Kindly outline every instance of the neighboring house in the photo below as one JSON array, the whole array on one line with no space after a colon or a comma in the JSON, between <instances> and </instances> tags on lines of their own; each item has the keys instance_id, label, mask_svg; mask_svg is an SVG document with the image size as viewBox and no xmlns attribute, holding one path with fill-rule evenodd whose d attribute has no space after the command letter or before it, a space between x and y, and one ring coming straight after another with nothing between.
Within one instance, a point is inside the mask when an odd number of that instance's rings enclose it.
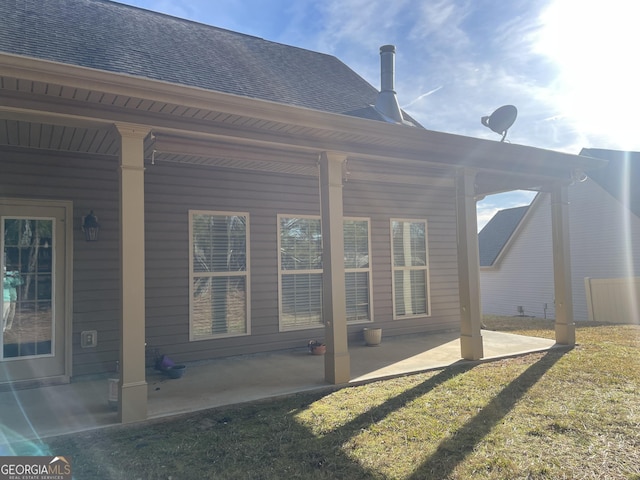
<instances>
[{"instance_id":1,"label":"neighboring house","mask_svg":"<svg viewBox=\"0 0 640 480\"><path fill-rule=\"evenodd\" d=\"M2 333L0 382L17 386L70 381L74 376L112 372L120 362L119 419L129 421L146 418L145 354L156 349L181 362L303 346L311 338L326 340L325 379L340 384L350 380L348 341L361 338L363 327L374 325L393 335L460 328L462 357L482 358L475 203L477 197L499 191L544 187L563 197L573 169L600 167L601 161L528 147L428 131L400 110L393 89L394 47L381 47L381 93L335 57L102 0L8 0L0 3L0 236L3 266L21 276L11 328ZM572 344L571 318L559 319L558 342ZM561 251L567 245L561 228L554 237ZM561 227L567 213L560 209L553 211ZM566 271L560 257L557 271Z\"/></svg>"},{"instance_id":2,"label":"neighboring house","mask_svg":"<svg viewBox=\"0 0 640 480\"><path fill-rule=\"evenodd\" d=\"M568 188L573 310L575 320L586 320L590 319L588 295L590 288L585 285L585 279L628 279L640 276L640 168L640 153L595 149L582 149L581 155L608 160L607 167L591 171ZM515 315L555 318L553 275L553 248L550 236L551 224L549 194L539 193L530 206L500 210L478 235L481 266L482 309L484 314Z\"/></svg>"}]
</instances>

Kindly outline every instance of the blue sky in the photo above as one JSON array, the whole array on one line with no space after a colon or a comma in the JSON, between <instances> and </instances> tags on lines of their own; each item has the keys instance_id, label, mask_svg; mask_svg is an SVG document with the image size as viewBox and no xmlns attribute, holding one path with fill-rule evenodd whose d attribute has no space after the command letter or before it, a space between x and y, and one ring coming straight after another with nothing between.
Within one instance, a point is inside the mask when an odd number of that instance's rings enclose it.
<instances>
[{"instance_id":1,"label":"blue sky","mask_svg":"<svg viewBox=\"0 0 640 480\"><path fill-rule=\"evenodd\" d=\"M480 124L480 118L504 104L514 104L520 113L506 139L514 143L578 154L582 147L639 150L640 72L635 64L640 43L640 2L632 0L513 0L506 2L487 0L124 0L120 2L291 45L334 55L379 89L379 45L396 44L396 88L401 106L428 129L499 141L500 137ZM498 209L527 204L534 195L530 192L512 192L507 194L490 196L478 204L479 227L483 226Z\"/></svg>"}]
</instances>

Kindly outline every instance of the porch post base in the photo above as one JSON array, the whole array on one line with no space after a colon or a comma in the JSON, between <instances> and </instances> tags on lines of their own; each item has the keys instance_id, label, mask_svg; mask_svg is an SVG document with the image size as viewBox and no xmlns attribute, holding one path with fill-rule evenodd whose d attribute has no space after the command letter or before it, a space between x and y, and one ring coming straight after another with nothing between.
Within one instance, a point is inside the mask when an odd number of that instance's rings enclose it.
<instances>
[{"instance_id":1,"label":"porch post base","mask_svg":"<svg viewBox=\"0 0 640 480\"><path fill-rule=\"evenodd\" d=\"M562 345L575 346L576 342L575 335L575 323L555 323L555 331L556 343Z\"/></svg>"},{"instance_id":2,"label":"porch post base","mask_svg":"<svg viewBox=\"0 0 640 480\"><path fill-rule=\"evenodd\" d=\"M129 423L146 420L147 418L147 401L148 391L146 381L125 384L121 384L120 389L118 415L118 419L120 423Z\"/></svg>"},{"instance_id":3,"label":"porch post base","mask_svg":"<svg viewBox=\"0 0 640 480\"><path fill-rule=\"evenodd\" d=\"M325 379L328 383L335 384L342 384L350 382L350 356L348 352L338 354L327 352L325 355Z\"/></svg>"},{"instance_id":4,"label":"porch post base","mask_svg":"<svg viewBox=\"0 0 640 480\"><path fill-rule=\"evenodd\" d=\"M460 338L461 351L461 355L463 359L468 360L480 360L484 356L482 334L474 335L466 335L462 334Z\"/></svg>"}]
</instances>

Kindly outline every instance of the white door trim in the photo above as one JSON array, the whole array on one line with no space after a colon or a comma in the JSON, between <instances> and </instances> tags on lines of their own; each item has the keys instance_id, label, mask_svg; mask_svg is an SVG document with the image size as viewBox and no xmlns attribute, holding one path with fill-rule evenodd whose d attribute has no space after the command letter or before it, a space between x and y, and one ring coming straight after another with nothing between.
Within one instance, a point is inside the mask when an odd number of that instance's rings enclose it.
<instances>
[{"instance_id":1,"label":"white door trim","mask_svg":"<svg viewBox=\"0 0 640 480\"><path fill-rule=\"evenodd\" d=\"M28 386L43 384L69 383L72 375L72 362L73 344L72 340L73 318L73 231L74 227L73 206L72 201L24 198L6 198L0 197L0 206L5 207L60 208L65 211L56 228L64 230L64 262L57 267L62 269L64 294L64 372L61 376L14 382L11 387Z\"/></svg>"}]
</instances>

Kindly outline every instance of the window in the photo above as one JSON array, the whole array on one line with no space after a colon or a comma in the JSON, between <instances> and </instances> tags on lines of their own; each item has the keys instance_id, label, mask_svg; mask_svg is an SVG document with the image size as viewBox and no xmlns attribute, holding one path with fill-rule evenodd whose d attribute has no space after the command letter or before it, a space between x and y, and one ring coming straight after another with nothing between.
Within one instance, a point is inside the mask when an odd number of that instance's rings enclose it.
<instances>
[{"instance_id":1,"label":"window","mask_svg":"<svg viewBox=\"0 0 640 480\"><path fill-rule=\"evenodd\" d=\"M283 215L278 217L279 231L279 276L280 322L281 330L287 330L322 327L322 296L323 292L322 277L323 272L322 253L321 220L319 216L293 217ZM371 270L369 248L369 219L346 219L344 225L345 282L347 322L367 321L371 319L370 284Z\"/></svg>"},{"instance_id":2,"label":"window","mask_svg":"<svg viewBox=\"0 0 640 480\"><path fill-rule=\"evenodd\" d=\"M391 227L392 245L394 318L404 318L429 315L429 283L427 239L427 224L425 220L403 220L391 219Z\"/></svg>"},{"instance_id":3,"label":"window","mask_svg":"<svg viewBox=\"0 0 640 480\"><path fill-rule=\"evenodd\" d=\"M322 249L321 226L319 217L300 217L278 216L279 232L279 280L280 322L281 330L322 327Z\"/></svg>"},{"instance_id":4,"label":"window","mask_svg":"<svg viewBox=\"0 0 640 480\"><path fill-rule=\"evenodd\" d=\"M351 218L353 219L345 219L343 224L344 238L345 279L347 322L357 322L368 321L372 320L371 309L371 293L370 289L371 267L369 246L370 240L369 219Z\"/></svg>"},{"instance_id":5,"label":"window","mask_svg":"<svg viewBox=\"0 0 640 480\"><path fill-rule=\"evenodd\" d=\"M0 336L2 343L0 358L28 357L53 354L53 338L56 324L54 298L55 273L54 262L55 219L19 217L3 217L0 226L0 244L2 244L2 280L3 300L1 304L3 332Z\"/></svg>"},{"instance_id":6,"label":"window","mask_svg":"<svg viewBox=\"0 0 640 480\"><path fill-rule=\"evenodd\" d=\"M226 336L244 335L249 333L249 256L247 239L249 238L249 214L243 213L190 211L189 221L190 235L190 340L198 340Z\"/></svg>"}]
</instances>

